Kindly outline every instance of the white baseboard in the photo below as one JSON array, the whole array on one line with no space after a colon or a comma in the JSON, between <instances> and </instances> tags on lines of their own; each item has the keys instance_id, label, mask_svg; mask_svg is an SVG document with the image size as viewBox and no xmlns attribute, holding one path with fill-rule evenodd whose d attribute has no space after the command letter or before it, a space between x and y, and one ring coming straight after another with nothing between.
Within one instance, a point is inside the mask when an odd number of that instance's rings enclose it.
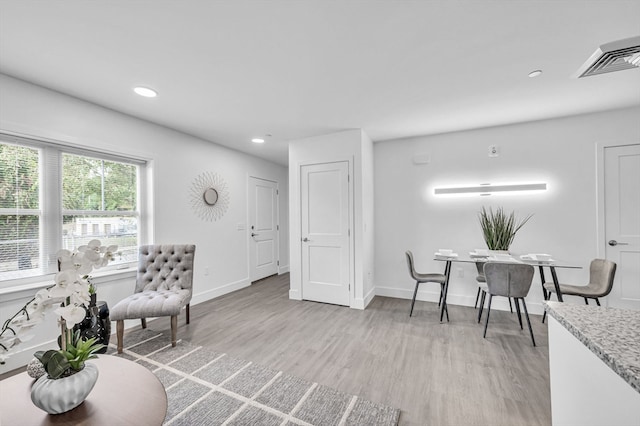
<instances>
[{"instance_id":1,"label":"white baseboard","mask_svg":"<svg viewBox=\"0 0 640 426\"><path fill-rule=\"evenodd\" d=\"M231 283L200 293L193 295L190 305L196 305L221 296L240 289L245 288L251 285L249 278L246 278L241 280Z\"/></svg>"},{"instance_id":2,"label":"white baseboard","mask_svg":"<svg viewBox=\"0 0 640 426\"><path fill-rule=\"evenodd\" d=\"M278 275L281 275L289 272L289 265L284 265L286 266L279 266L278 269Z\"/></svg>"},{"instance_id":3,"label":"white baseboard","mask_svg":"<svg viewBox=\"0 0 640 426\"><path fill-rule=\"evenodd\" d=\"M289 292L289 299L296 300L302 300L301 295L301 293L296 289L290 289Z\"/></svg>"},{"instance_id":4,"label":"white baseboard","mask_svg":"<svg viewBox=\"0 0 640 426\"><path fill-rule=\"evenodd\" d=\"M388 287L375 287L375 294L379 296L406 299L412 300L413 296L413 290ZM475 303L475 295L471 296L467 295L458 295L449 293L447 298L448 304L455 305L473 307ZM423 290L419 289L415 300L438 303L439 299L439 291ZM508 300L503 297L496 297L492 302L492 309L507 311L510 310ZM542 315L544 311L543 303L535 302L528 302L527 307L529 313Z\"/></svg>"}]
</instances>

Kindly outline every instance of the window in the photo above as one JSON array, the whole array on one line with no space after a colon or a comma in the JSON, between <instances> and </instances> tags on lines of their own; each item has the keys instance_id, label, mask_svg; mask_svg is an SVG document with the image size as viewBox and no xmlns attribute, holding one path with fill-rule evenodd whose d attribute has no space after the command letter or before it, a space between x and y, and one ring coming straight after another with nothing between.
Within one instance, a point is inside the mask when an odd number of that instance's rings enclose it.
<instances>
[{"instance_id":1,"label":"window","mask_svg":"<svg viewBox=\"0 0 640 426\"><path fill-rule=\"evenodd\" d=\"M110 156L49 143L0 134L0 278L2 282L28 277L35 277L54 273L57 269L55 254L60 248L73 249L97 238L105 245L118 245L118 251L112 265L120 265L135 262L140 241L140 183L145 165L137 160Z\"/></svg>"},{"instance_id":2,"label":"window","mask_svg":"<svg viewBox=\"0 0 640 426\"><path fill-rule=\"evenodd\" d=\"M8 272L36 269L40 268L40 246L39 241L40 219L41 215L39 197L39 184L40 154L38 150L26 147L2 144L0 146L0 277Z\"/></svg>"}]
</instances>

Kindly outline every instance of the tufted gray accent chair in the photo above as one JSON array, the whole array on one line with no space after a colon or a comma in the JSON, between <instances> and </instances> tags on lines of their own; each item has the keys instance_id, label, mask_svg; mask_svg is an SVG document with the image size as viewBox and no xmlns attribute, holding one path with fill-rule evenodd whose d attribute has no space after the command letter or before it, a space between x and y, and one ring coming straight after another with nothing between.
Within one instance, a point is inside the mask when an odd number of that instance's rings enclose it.
<instances>
[{"instance_id":1,"label":"tufted gray accent chair","mask_svg":"<svg viewBox=\"0 0 640 426\"><path fill-rule=\"evenodd\" d=\"M483 265L483 270L486 281L487 290L486 291L489 295L488 307L483 337L487 337L486 336L490 313L492 298L494 296L502 296L514 299L517 314L521 329L523 328L520 307L520 302L522 302L533 345L536 346L534 337L525 301L531 286L534 273L534 267L528 264L512 263L488 262ZM484 305L484 296L481 305Z\"/></svg>"},{"instance_id":2,"label":"tufted gray accent chair","mask_svg":"<svg viewBox=\"0 0 640 426\"><path fill-rule=\"evenodd\" d=\"M176 347L177 323L177 318L183 307L186 307L186 323L189 324L189 305L192 295L193 272L195 245L151 245L141 246L139 250L137 277L134 294L119 302L110 311L110 319L116 321L117 343L118 353L122 353L123 344L124 324L124 319L141 319L142 327L146 329L146 318L150 317L171 316L171 340L172 346Z\"/></svg>"}]
</instances>

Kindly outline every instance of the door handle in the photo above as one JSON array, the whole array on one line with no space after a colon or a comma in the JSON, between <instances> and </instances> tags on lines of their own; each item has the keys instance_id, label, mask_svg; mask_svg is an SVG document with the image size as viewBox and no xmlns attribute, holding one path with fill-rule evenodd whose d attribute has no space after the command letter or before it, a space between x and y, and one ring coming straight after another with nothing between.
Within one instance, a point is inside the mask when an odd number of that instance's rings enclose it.
<instances>
[{"instance_id":1,"label":"door handle","mask_svg":"<svg viewBox=\"0 0 640 426\"><path fill-rule=\"evenodd\" d=\"M312 240L310 240L306 237L301 240L304 242L308 242Z\"/></svg>"},{"instance_id":2,"label":"door handle","mask_svg":"<svg viewBox=\"0 0 640 426\"><path fill-rule=\"evenodd\" d=\"M612 240L608 241L608 243L610 246L623 245L629 245L629 243L625 243L619 242L615 240Z\"/></svg>"},{"instance_id":3,"label":"door handle","mask_svg":"<svg viewBox=\"0 0 640 426\"><path fill-rule=\"evenodd\" d=\"M251 236L253 237L257 236L260 234L254 233L252 231Z\"/></svg>"}]
</instances>

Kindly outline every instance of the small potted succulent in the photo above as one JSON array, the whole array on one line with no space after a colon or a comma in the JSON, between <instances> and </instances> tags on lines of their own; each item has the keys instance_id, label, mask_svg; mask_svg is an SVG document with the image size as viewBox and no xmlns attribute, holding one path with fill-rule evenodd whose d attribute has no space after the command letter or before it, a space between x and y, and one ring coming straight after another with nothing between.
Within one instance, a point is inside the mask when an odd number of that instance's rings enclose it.
<instances>
[{"instance_id":1,"label":"small potted succulent","mask_svg":"<svg viewBox=\"0 0 640 426\"><path fill-rule=\"evenodd\" d=\"M68 335L68 339L63 349L57 350L39 351L34 354L35 358L41 363L41 369L33 368L34 360L30 366L29 374L33 377L41 376L33 384L31 390L31 399L36 406L51 414L58 414L68 411L82 403L94 387L98 377L98 368L93 364L84 362L98 357L94 354L104 347L93 338L85 340L81 338L80 330Z\"/></svg>"}]
</instances>

